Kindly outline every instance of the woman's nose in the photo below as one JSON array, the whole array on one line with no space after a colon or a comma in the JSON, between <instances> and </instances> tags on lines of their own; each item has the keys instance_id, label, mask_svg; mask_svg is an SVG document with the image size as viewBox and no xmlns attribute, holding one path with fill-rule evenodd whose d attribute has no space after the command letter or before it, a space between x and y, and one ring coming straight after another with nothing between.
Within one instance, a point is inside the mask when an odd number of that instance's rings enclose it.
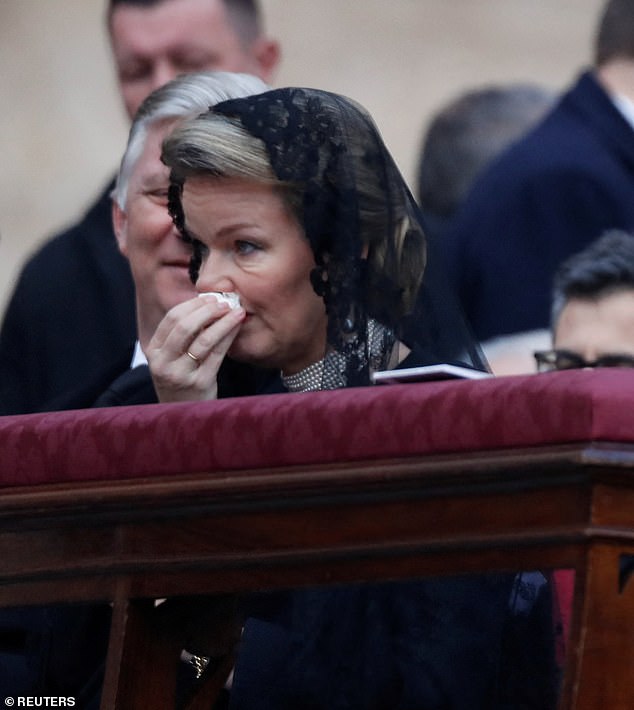
<instances>
[{"instance_id":1,"label":"woman's nose","mask_svg":"<svg viewBox=\"0 0 634 710\"><path fill-rule=\"evenodd\" d=\"M198 278L196 282L196 288L198 292L221 291L229 292L235 290L234 284L228 269L220 255L212 253L206 257L201 265Z\"/></svg>"}]
</instances>

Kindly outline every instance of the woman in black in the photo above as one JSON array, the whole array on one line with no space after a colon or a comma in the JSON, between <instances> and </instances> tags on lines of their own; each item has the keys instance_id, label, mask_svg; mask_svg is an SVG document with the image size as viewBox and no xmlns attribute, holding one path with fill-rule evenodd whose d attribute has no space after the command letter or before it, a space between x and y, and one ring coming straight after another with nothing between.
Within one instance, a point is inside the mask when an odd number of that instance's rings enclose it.
<instances>
[{"instance_id":1,"label":"woman in black","mask_svg":"<svg viewBox=\"0 0 634 710\"><path fill-rule=\"evenodd\" d=\"M159 326L146 352L160 401L217 398L217 373L226 356L262 371L260 392L305 391L370 385L372 371L450 361L482 368L483 364L444 279L432 244L426 237L419 211L369 115L352 100L328 92L291 88L222 103L178 128L163 144L163 160L171 169L170 209L184 239L192 245L191 274L200 295L173 308ZM548 708L554 704L547 613L542 646L531 629L515 640L517 579L514 575L492 574L452 578L305 590L253 600L242 634L230 697L230 708L405 709ZM217 293L231 293L232 305Z\"/></svg>"}]
</instances>

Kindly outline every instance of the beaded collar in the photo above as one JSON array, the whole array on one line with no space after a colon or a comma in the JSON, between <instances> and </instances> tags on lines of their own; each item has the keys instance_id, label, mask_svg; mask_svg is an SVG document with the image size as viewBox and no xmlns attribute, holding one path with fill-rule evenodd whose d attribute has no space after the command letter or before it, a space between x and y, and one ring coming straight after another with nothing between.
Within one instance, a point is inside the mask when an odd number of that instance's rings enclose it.
<instances>
[{"instance_id":1,"label":"beaded collar","mask_svg":"<svg viewBox=\"0 0 634 710\"><path fill-rule=\"evenodd\" d=\"M344 354L337 351L329 353L321 360L310 365L299 372L291 375L281 375L283 385L290 392L300 392L337 389L347 386L345 375L347 364L347 358ZM373 319L369 319L367 328L369 356L370 363L381 362L384 358L384 349L386 341L391 342L393 338L391 331Z\"/></svg>"}]
</instances>

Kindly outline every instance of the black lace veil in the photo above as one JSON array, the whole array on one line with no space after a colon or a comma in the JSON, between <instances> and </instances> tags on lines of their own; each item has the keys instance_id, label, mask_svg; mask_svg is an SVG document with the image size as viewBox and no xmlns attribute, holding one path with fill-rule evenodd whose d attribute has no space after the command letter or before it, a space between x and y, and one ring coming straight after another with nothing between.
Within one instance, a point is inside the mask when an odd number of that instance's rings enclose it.
<instances>
[{"instance_id":1,"label":"black lace veil","mask_svg":"<svg viewBox=\"0 0 634 710\"><path fill-rule=\"evenodd\" d=\"M303 88L284 88L254 96L222 102L194 121L204 121L209 114L220 114L239 123L251 135L263 142L275 177L295 195L293 207L314 253L316 266L311 275L312 286L325 301L328 319L328 350L322 363L324 388L369 384L370 371L395 367L400 359L399 342L415 352L419 363L458 362L478 368L485 367L481 354L465 323L457 301L446 282L437 249L426 234L421 214L368 112L346 97L323 91ZM178 227L187 236L180 199L184 177L178 168L178 152L168 140L163 159L173 169L169 208ZM196 275L200 257L194 248L192 271Z\"/></svg>"}]
</instances>

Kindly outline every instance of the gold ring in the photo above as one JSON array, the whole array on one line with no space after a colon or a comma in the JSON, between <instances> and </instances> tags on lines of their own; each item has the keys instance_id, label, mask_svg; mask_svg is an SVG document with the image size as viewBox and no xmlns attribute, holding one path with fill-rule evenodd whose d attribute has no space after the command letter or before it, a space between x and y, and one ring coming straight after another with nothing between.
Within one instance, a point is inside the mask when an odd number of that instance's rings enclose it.
<instances>
[{"instance_id":1,"label":"gold ring","mask_svg":"<svg viewBox=\"0 0 634 710\"><path fill-rule=\"evenodd\" d=\"M193 354L188 350L187 349L186 354L187 356L197 363L199 362L199 358Z\"/></svg>"}]
</instances>

